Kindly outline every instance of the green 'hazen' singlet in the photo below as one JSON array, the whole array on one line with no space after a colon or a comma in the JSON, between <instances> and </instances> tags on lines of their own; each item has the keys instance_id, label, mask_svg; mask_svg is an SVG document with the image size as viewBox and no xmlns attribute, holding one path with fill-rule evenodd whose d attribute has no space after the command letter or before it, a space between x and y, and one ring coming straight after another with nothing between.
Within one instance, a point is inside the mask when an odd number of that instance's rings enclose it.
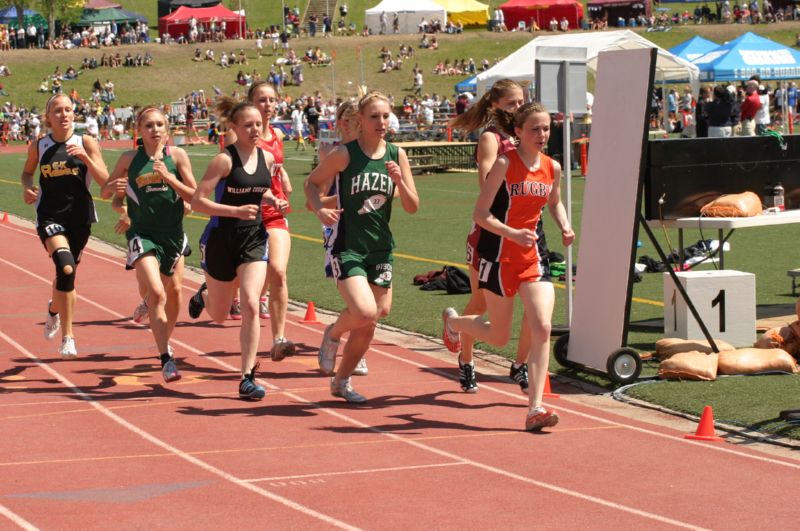
<instances>
[{"instance_id":1,"label":"green 'hazen' singlet","mask_svg":"<svg viewBox=\"0 0 800 531\"><path fill-rule=\"evenodd\" d=\"M389 225L395 186L385 165L389 161L398 161L398 146L387 142L384 155L379 159L370 159L363 153L356 140L346 144L350 160L349 164L338 176L336 181L337 207L343 210L331 236L333 254L350 251L362 254L384 251L391 251L394 247L394 241Z\"/></svg>"},{"instance_id":2,"label":"green 'hazen' singlet","mask_svg":"<svg viewBox=\"0 0 800 531\"><path fill-rule=\"evenodd\" d=\"M184 202L174 189L153 172L153 162L145 152L143 147L139 147L128 169L128 183L126 194L128 201L128 215L131 221L131 226L128 232L132 234L156 234L183 233L182 223L184 212ZM177 176L178 180L183 181L168 148L164 147L163 160L169 172Z\"/></svg>"}]
</instances>

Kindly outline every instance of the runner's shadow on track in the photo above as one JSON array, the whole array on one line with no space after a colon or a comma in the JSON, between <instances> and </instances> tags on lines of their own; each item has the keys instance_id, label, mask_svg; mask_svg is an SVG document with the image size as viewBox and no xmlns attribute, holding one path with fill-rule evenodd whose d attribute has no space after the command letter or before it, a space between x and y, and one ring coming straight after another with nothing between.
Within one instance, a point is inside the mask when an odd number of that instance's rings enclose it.
<instances>
[{"instance_id":1,"label":"runner's shadow on track","mask_svg":"<svg viewBox=\"0 0 800 531\"><path fill-rule=\"evenodd\" d=\"M360 409L380 409L391 407L416 405L444 407L452 409L458 409L477 410L496 407L527 408L527 404L519 403L495 402L471 404L441 398L446 395L464 396L464 392L456 391L439 391L432 393L412 396L406 395L386 395L374 398L370 397L367 402L356 406ZM339 400L319 401L321 406L333 409L352 409L354 405Z\"/></svg>"},{"instance_id":2,"label":"runner's shadow on track","mask_svg":"<svg viewBox=\"0 0 800 531\"><path fill-rule=\"evenodd\" d=\"M224 323L219 324L214 322L210 320L196 321L179 321L175 325L176 328L194 327L208 328L219 329L231 327L227 321ZM238 322L234 321L230 321L231 325Z\"/></svg>"},{"instance_id":3,"label":"runner's shadow on track","mask_svg":"<svg viewBox=\"0 0 800 531\"><path fill-rule=\"evenodd\" d=\"M226 397L227 398L246 405L239 407L214 409L189 406L178 407L176 411L181 414L196 416L200 416L221 417L234 415L238 415L250 417L288 417L295 418L315 416L319 414L318 407L314 404L299 403L291 404L271 404L254 407L251 403L245 402L238 398Z\"/></svg>"},{"instance_id":4,"label":"runner's shadow on track","mask_svg":"<svg viewBox=\"0 0 800 531\"><path fill-rule=\"evenodd\" d=\"M126 328L142 328L142 325L138 325L134 323L127 316L122 318L92 320L74 321L72 326L80 328L91 326L110 326Z\"/></svg>"},{"instance_id":5,"label":"runner's shadow on track","mask_svg":"<svg viewBox=\"0 0 800 531\"><path fill-rule=\"evenodd\" d=\"M401 432L406 435L422 435L434 429L467 431L472 432L517 432L521 430L507 427L483 427L454 422L433 420L419 417L420 413L410 413L408 414L392 415L388 418L404 421L404 423L388 423L380 425L373 425L368 427L352 426L335 426L316 428L314 429L346 434L357 434L381 432L392 433Z\"/></svg>"}]
</instances>

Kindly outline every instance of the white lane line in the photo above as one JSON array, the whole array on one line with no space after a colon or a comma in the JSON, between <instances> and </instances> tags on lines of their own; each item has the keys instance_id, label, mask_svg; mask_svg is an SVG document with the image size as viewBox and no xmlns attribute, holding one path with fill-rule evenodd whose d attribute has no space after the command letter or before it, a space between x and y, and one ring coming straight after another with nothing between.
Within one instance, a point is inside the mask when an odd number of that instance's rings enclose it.
<instances>
[{"instance_id":1,"label":"white lane line","mask_svg":"<svg viewBox=\"0 0 800 531\"><path fill-rule=\"evenodd\" d=\"M354 425L441 456L456 462L466 463L483 470L499 475L527 483L586 501L653 520L689 529L703 529L697 526L607 500L568 489L555 485L523 476L495 467L462 457L452 453L372 427L353 418L333 410L327 409L314 402L294 393L283 391L285 396L316 407L322 412ZM212 361L232 371L238 371L238 368L214 357L205 355L205 353L181 341L173 340L176 345ZM0 262L5 263L11 267L35 277L49 284L47 280L33 273L27 271L4 259L0 258ZM114 311L79 295L79 298L115 316L122 317ZM283 390L278 387L262 380L258 380L266 386L274 390ZM371 349L384 355L399 359L387 352L377 349ZM412 361L412 365L427 368L423 365ZM317 329L306 327L312 331ZM194 459L187 454L187 458ZM112 412L107 412L115 416Z\"/></svg>"},{"instance_id":2,"label":"white lane line","mask_svg":"<svg viewBox=\"0 0 800 531\"><path fill-rule=\"evenodd\" d=\"M321 477L326 477L359 474L370 474L374 473L402 471L425 469L456 466L463 466L467 464L463 462L449 462L423 465L414 465L394 467L377 468L356 470L349 470L334 472L315 473L299 475L269 477L249 479L243 481L252 482L283 481L287 480L304 479L311 479Z\"/></svg>"},{"instance_id":3,"label":"white lane line","mask_svg":"<svg viewBox=\"0 0 800 531\"><path fill-rule=\"evenodd\" d=\"M602 418L591 414L564 407L562 403L555 404L551 402L547 404L557 408L559 412L564 411L588 419L611 426L623 428L649 435L664 438L677 443L689 444L713 451L717 451L763 462L787 467L800 470L800 464L778 460L767 457L745 453L734 449L686 439L680 436L667 434ZM371 346L370 350L395 360L421 368L451 380L456 380L458 378L446 372L390 353ZM488 385L482 383L480 387L517 400L528 402L527 397Z\"/></svg>"},{"instance_id":4,"label":"white lane line","mask_svg":"<svg viewBox=\"0 0 800 531\"><path fill-rule=\"evenodd\" d=\"M336 411L327 409L297 394L283 390L267 382L261 382L269 388L282 391L287 397L316 406L320 411L355 425L455 461L472 465L477 468L534 485L580 499L668 524L691 529L703 529L697 526L607 500L568 489L552 484L536 480L456 455L370 426ZM683 440L676 437L666 435L640 428L635 428L564 408L559 408L581 416L595 419L607 424L631 428L649 434L653 434L673 440ZM219 365L233 371L240 370L226 362L207 355L203 352L183 342L172 340L175 344L215 362ZM416 362L405 360L380 349L370 348L372 350L390 358L405 361L412 365L429 370L453 380L449 374ZM49 283L46 279L23 269L1 258L0 261L43 281ZM116 316L122 317L122 315L83 297L78 296L83 300ZM493 391L520 399L518 395L487 386ZM317 329L296 323L299 327L319 333ZM738 452L731 452L746 457L755 457ZM763 458L769 462L787 464L782 462Z\"/></svg>"},{"instance_id":5,"label":"white lane line","mask_svg":"<svg viewBox=\"0 0 800 531\"><path fill-rule=\"evenodd\" d=\"M0 503L0 513L7 518L12 522L22 529L29 531L37 531L40 529L35 526L23 518L6 507Z\"/></svg>"},{"instance_id":6,"label":"white lane line","mask_svg":"<svg viewBox=\"0 0 800 531\"><path fill-rule=\"evenodd\" d=\"M41 368L57 379L66 387L83 400L113 421L147 441L188 462L206 471L238 486L244 488L278 503L284 506L341 529L354 530L358 528L276 494L246 482L239 478L201 460L175 447L131 423L96 401L89 395L76 386L65 376L51 367L3 332L0 330L0 337L19 352L29 358ZM0 260L7 263L4 259Z\"/></svg>"}]
</instances>

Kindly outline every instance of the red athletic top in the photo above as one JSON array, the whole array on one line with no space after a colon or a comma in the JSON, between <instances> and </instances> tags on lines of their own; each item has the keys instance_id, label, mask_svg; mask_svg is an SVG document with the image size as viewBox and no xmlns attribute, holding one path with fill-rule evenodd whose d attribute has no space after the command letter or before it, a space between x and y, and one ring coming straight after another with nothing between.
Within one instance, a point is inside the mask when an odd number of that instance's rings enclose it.
<instances>
[{"instance_id":1,"label":"red athletic top","mask_svg":"<svg viewBox=\"0 0 800 531\"><path fill-rule=\"evenodd\" d=\"M517 151L513 150L505 153L509 163L504 181L498 190L490 209L491 214L511 228L527 228L535 232L543 208L547 204L554 183L554 166L551 158L541 153L539 155L539 168L533 171L529 170L521 160ZM487 230L481 230L477 248L478 253L483 259L494 262L515 262L532 263L542 261L536 244L529 248L524 248L512 241Z\"/></svg>"},{"instance_id":2,"label":"red athletic top","mask_svg":"<svg viewBox=\"0 0 800 531\"><path fill-rule=\"evenodd\" d=\"M272 136L271 140L259 139L258 147L265 150L273 155L274 161L271 177L272 184L271 189L276 198L283 199L288 199L285 194L282 187L281 172L284 160L283 149L283 142L272 127L268 125L268 129ZM262 218L265 223L272 220L285 217L281 213L270 206L264 204L262 208Z\"/></svg>"}]
</instances>

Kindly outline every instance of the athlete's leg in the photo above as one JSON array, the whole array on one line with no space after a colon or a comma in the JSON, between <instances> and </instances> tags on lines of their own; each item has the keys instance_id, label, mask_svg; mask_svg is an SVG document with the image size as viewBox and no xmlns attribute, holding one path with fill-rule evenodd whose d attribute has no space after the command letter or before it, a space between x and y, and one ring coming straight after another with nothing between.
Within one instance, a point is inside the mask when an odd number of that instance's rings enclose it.
<instances>
[{"instance_id":1,"label":"athlete's leg","mask_svg":"<svg viewBox=\"0 0 800 531\"><path fill-rule=\"evenodd\" d=\"M342 311L330 331L329 336L332 340L337 341L347 332L365 326L374 325L377 319L378 313L377 305L366 276L353 276L337 282L337 287L346 305L346 309Z\"/></svg>"},{"instance_id":2,"label":"athlete's leg","mask_svg":"<svg viewBox=\"0 0 800 531\"><path fill-rule=\"evenodd\" d=\"M205 274L207 289L202 295L205 303L205 309L208 314L215 323L223 323L226 319L230 311L231 303L235 293L236 287L235 280L225 281L216 280L208 274Z\"/></svg>"},{"instance_id":3,"label":"athlete's leg","mask_svg":"<svg viewBox=\"0 0 800 531\"><path fill-rule=\"evenodd\" d=\"M260 291L265 274L266 265L264 261L242 263L237 269L237 277L240 281L240 297L242 316L240 332L240 337L242 368L242 378L250 373L256 361L260 335L260 323L258 317L258 307Z\"/></svg>"},{"instance_id":4,"label":"athlete's leg","mask_svg":"<svg viewBox=\"0 0 800 531\"><path fill-rule=\"evenodd\" d=\"M184 273L184 258L182 255L175 266L172 276L161 275L162 280L166 293L166 304L165 309L167 321L167 338L171 337L175 327L182 302L182 284Z\"/></svg>"},{"instance_id":5,"label":"athlete's leg","mask_svg":"<svg viewBox=\"0 0 800 531\"><path fill-rule=\"evenodd\" d=\"M76 293L74 288L68 291L59 290L57 286L58 282L58 277L63 275L75 277L75 265L63 265L60 274L58 271L52 286L52 301L49 311L53 313L58 313L60 317L62 337L67 336L74 337L72 323L73 325L74 306L76 298ZM70 249L68 238L63 234L57 234L45 240L45 246L48 253L52 258L54 252L58 249Z\"/></svg>"},{"instance_id":6,"label":"athlete's leg","mask_svg":"<svg viewBox=\"0 0 800 531\"><path fill-rule=\"evenodd\" d=\"M288 304L287 268L291 247L291 238L288 231L280 228L268 228L269 260L266 277L270 295L269 300L269 309L273 339L280 337L285 337L285 327Z\"/></svg>"},{"instance_id":7,"label":"athlete's leg","mask_svg":"<svg viewBox=\"0 0 800 531\"><path fill-rule=\"evenodd\" d=\"M469 270L469 274L471 293L470 298L462 313L464 315L483 315L486 311L486 302L483 294L483 290L479 289L478 280L478 271L470 265ZM462 349L459 358L461 362L467 364L472 363L473 357L474 338L467 334L462 334L461 339Z\"/></svg>"},{"instance_id":8,"label":"athlete's leg","mask_svg":"<svg viewBox=\"0 0 800 531\"><path fill-rule=\"evenodd\" d=\"M160 354L167 353L168 337L167 315L165 309L167 297L159 269L159 263L154 253L150 252L139 258L134 265L138 283L146 288L146 298L148 302L148 311L150 322L150 327Z\"/></svg>"},{"instance_id":9,"label":"athlete's leg","mask_svg":"<svg viewBox=\"0 0 800 531\"><path fill-rule=\"evenodd\" d=\"M530 376L529 401L531 407L540 406L542 402L543 391L549 363L549 347L552 316L555 300L554 288L551 282L523 282L520 286L519 292L527 317L527 327L530 332L531 343L529 365Z\"/></svg>"},{"instance_id":10,"label":"athlete's leg","mask_svg":"<svg viewBox=\"0 0 800 531\"><path fill-rule=\"evenodd\" d=\"M499 296L488 290L483 290L488 310L488 320L480 315L468 315L450 318L449 325L453 331L467 334L478 340L499 346L505 345L510 338L511 319L513 315L513 298Z\"/></svg>"},{"instance_id":11,"label":"athlete's leg","mask_svg":"<svg viewBox=\"0 0 800 531\"><path fill-rule=\"evenodd\" d=\"M531 342L532 341L531 336L530 328L527 324L528 320L527 312L524 312L520 328L520 333L515 362L518 364L522 364L527 363L530 356Z\"/></svg>"},{"instance_id":12,"label":"athlete's leg","mask_svg":"<svg viewBox=\"0 0 800 531\"><path fill-rule=\"evenodd\" d=\"M337 383L342 379L350 377L359 361L364 355L368 349L374 336L377 319L387 316L391 308L392 296L392 289L369 284L371 291L370 296L375 303L377 312L375 320L351 330L348 340L344 348L342 358L333 381ZM365 277L353 277L365 279Z\"/></svg>"}]
</instances>

